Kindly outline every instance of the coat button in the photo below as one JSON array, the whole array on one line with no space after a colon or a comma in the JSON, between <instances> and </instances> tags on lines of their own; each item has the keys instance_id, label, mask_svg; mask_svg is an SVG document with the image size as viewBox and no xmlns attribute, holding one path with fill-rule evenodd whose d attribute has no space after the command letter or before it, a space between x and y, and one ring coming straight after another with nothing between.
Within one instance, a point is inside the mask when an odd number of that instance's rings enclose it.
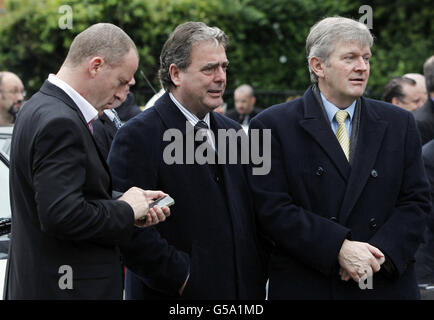
<instances>
[{"instance_id":1,"label":"coat button","mask_svg":"<svg viewBox=\"0 0 434 320\"><path fill-rule=\"evenodd\" d=\"M373 230L377 229L377 223L375 218L371 218L369 222L369 227L372 231Z\"/></svg>"},{"instance_id":2,"label":"coat button","mask_svg":"<svg viewBox=\"0 0 434 320\"><path fill-rule=\"evenodd\" d=\"M215 180L218 184L220 182L220 178L217 174L215 177Z\"/></svg>"},{"instance_id":3,"label":"coat button","mask_svg":"<svg viewBox=\"0 0 434 320\"><path fill-rule=\"evenodd\" d=\"M331 216L333 217L330 217L330 220L334 222L337 222L337 218L335 216Z\"/></svg>"},{"instance_id":4,"label":"coat button","mask_svg":"<svg viewBox=\"0 0 434 320\"><path fill-rule=\"evenodd\" d=\"M316 175L319 176L320 176L324 173L324 169L320 166L319 166L316 171Z\"/></svg>"},{"instance_id":5,"label":"coat button","mask_svg":"<svg viewBox=\"0 0 434 320\"><path fill-rule=\"evenodd\" d=\"M371 172L371 176L374 178L378 177L378 173L374 168Z\"/></svg>"}]
</instances>

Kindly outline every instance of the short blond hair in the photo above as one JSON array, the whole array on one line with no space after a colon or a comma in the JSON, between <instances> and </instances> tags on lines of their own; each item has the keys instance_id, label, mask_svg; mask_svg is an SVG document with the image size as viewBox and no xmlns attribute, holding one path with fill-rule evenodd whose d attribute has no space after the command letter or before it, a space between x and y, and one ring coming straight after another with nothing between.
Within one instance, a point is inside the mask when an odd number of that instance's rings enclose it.
<instances>
[{"instance_id":1,"label":"short blond hair","mask_svg":"<svg viewBox=\"0 0 434 320\"><path fill-rule=\"evenodd\" d=\"M91 26L80 33L75 37L69 49L68 55L65 60L65 64L73 67L82 63L85 59L96 56L100 56L104 57L105 62L111 65L116 65L132 48L137 54L137 49L133 41L121 28L109 23L99 23Z\"/></svg>"}]
</instances>

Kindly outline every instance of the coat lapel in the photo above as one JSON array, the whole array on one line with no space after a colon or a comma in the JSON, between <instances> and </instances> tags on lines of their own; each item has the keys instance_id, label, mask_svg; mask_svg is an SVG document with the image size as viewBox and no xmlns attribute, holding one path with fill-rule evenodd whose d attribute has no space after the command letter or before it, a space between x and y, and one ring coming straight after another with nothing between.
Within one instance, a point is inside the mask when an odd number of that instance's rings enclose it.
<instances>
[{"instance_id":1,"label":"coat lapel","mask_svg":"<svg viewBox=\"0 0 434 320\"><path fill-rule=\"evenodd\" d=\"M348 179L350 172L350 166L340 145L333 131L324 116L320 106L314 96L311 88L309 88L303 96L304 102L304 118L298 122L312 137L321 147L331 160L345 181Z\"/></svg>"},{"instance_id":2,"label":"coat lapel","mask_svg":"<svg viewBox=\"0 0 434 320\"><path fill-rule=\"evenodd\" d=\"M375 112L374 107L366 100L362 98L361 108L360 130L357 144L357 148L355 152L354 163L344 197L339 216L339 222L344 225L347 221L349 216L363 189L367 182L372 170L374 169L374 165L381 147L386 128L388 124L386 121L381 120Z\"/></svg>"},{"instance_id":3,"label":"coat lapel","mask_svg":"<svg viewBox=\"0 0 434 320\"><path fill-rule=\"evenodd\" d=\"M186 133L186 122L189 123L185 117L171 99L168 92L165 92L161 98L157 100L154 107L167 129L176 129L180 131L185 135Z\"/></svg>"}]
</instances>

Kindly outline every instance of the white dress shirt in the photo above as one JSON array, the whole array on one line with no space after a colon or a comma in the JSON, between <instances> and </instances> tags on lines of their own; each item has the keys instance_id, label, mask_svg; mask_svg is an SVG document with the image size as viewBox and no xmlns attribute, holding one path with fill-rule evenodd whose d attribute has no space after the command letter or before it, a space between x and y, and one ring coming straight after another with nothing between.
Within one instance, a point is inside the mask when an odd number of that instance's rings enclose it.
<instances>
[{"instance_id":1,"label":"white dress shirt","mask_svg":"<svg viewBox=\"0 0 434 320\"><path fill-rule=\"evenodd\" d=\"M180 104L172 94L173 93L169 93L169 95L171 99L174 103L184 115L189 123L194 127L200 119ZM203 121L207 124L209 129L205 130L207 131L207 137L208 137L207 141L209 141L212 148L213 148L216 152L214 135L210 127L210 115L211 114L207 113L204 118Z\"/></svg>"},{"instance_id":2,"label":"white dress shirt","mask_svg":"<svg viewBox=\"0 0 434 320\"><path fill-rule=\"evenodd\" d=\"M95 107L92 106L88 101L69 85L67 83L60 79L54 74L50 74L48 78L49 82L63 90L74 102L77 106L81 112L85 119L88 124L92 121L98 119L98 112Z\"/></svg>"}]
</instances>

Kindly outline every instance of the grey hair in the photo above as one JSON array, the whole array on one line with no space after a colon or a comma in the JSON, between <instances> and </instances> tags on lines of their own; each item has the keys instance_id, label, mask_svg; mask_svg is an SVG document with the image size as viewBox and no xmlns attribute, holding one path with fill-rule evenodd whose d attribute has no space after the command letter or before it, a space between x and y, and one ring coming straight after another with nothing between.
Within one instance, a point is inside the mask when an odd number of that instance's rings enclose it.
<instances>
[{"instance_id":1,"label":"grey hair","mask_svg":"<svg viewBox=\"0 0 434 320\"><path fill-rule=\"evenodd\" d=\"M80 33L76 36L70 46L68 54L65 60L65 64L74 67L82 63L85 59L96 56L100 56L104 58L105 62L112 66L116 64L132 49L137 53L137 49L133 41L121 28L109 23L99 23L91 26Z\"/></svg>"},{"instance_id":2,"label":"grey hair","mask_svg":"<svg viewBox=\"0 0 434 320\"><path fill-rule=\"evenodd\" d=\"M427 91L429 93L434 93L434 55L427 59L427 60L424 64L423 68L425 79Z\"/></svg>"},{"instance_id":3,"label":"grey hair","mask_svg":"<svg viewBox=\"0 0 434 320\"><path fill-rule=\"evenodd\" d=\"M312 27L306 40L306 52L308 62L312 57L316 57L327 63L330 55L333 52L338 41L351 42L356 42L362 46L367 46L372 47L373 43L373 37L366 25L352 19L336 16L338 17L329 17L321 20ZM317 83L318 79L316 75L308 64L311 82L313 83Z\"/></svg>"},{"instance_id":4,"label":"grey hair","mask_svg":"<svg viewBox=\"0 0 434 320\"><path fill-rule=\"evenodd\" d=\"M172 81L169 70L171 64L175 64L180 70L185 71L191 63L191 52L194 45L200 42L211 41L215 42L216 46L221 45L226 49L228 45L228 38L224 32L217 27L210 27L202 22L192 22L190 21L177 26L163 46L160 57L160 68L158 72L160 83L165 90L169 90L176 87Z\"/></svg>"}]
</instances>

